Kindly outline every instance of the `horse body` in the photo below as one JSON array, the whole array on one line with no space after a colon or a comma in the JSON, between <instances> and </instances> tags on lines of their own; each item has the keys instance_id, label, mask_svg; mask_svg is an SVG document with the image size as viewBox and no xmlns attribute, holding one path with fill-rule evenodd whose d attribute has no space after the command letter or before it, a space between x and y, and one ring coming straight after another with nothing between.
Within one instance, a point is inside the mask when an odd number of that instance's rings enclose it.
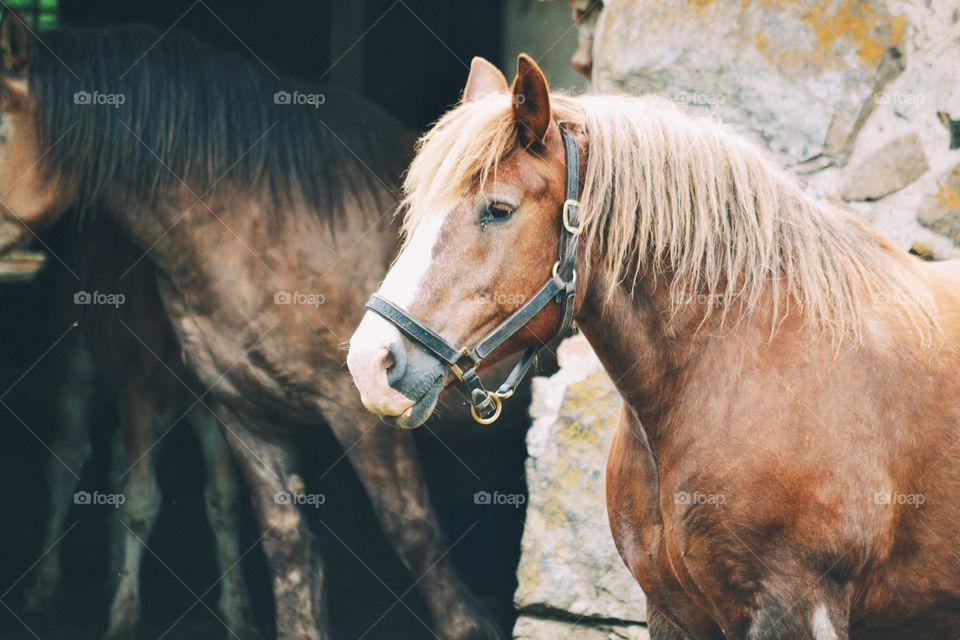
<instances>
[{"instance_id":1,"label":"horse body","mask_svg":"<svg viewBox=\"0 0 960 640\"><path fill-rule=\"evenodd\" d=\"M461 102L422 139L405 183L406 246L377 293L453 345L474 345L535 295L558 255L557 228L570 232L564 184L570 173L561 138L573 135L581 152L575 318L625 401L607 463L607 501L611 529L621 557L647 594L653 640L824 640L949 637L960 625L960 446L960 264L927 265L898 250L853 214L813 199L757 150L714 121L693 119L663 101L617 96L552 95L538 66L522 54L512 88L491 64L475 59ZM412 427L423 420L442 386L455 380L444 362L381 315L369 312L353 334L348 363L369 409ZM499 355L535 346L561 327L558 305L548 305L512 336ZM513 304L488 305L490 293ZM436 378L432 389L415 383Z\"/></svg>"},{"instance_id":2,"label":"horse body","mask_svg":"<svg viewBox=\"0 0 960 640\"><path fill-rule=\"evenodd\" d=\"M322 560L313 552L313 538L299 504L278 498L280 493L303 494L306 485L298 472L297 429L329 425L373 502L373 508L397 554L414 575L434 618L433 632L448 640L488 639L500 636L454 571L428 495L411 434L381 430L357 400L339 348L358 319L361 300L381 277L396 249L396 230L391 226L392 187L409 152L406 135L395 121L370 105L326 88L323 109L277 100L277 90L322 90L278 79L251 64L211 50L184 36L134 28L90 32L67 30L46 33L39 47L15 16L7 15L0 24L0 47L7 62L0 87L12 112L3 118L17 125L8 135L34 159L13 167L0 153L0 183L20 200L7 201L0 238L23 236L73 202L81 209L104 211L155 268L159 296L177 338L184 363L199 384L199 398L212 409L250 489L274 586L277 638L303 640L329 638ZM97 90L124 94L124 109L69 101L74 92ZM158 94L157 78L170 79ZM18 174L29 165L29 180Z\"/></svg>"},{"instance_id":3,"label":"horse body","mask_svg":"<svg viewBox=\"0 0 960 640\"><path fill-rule=\"evenodd\" d=\"M769 320L745 321L729 332L709 331L689 343L669 334L657 319L667 316L654 292L641 303L625 299L613 303L618 323L594 323L590 317L580 319L580 325L628 403L609 452L607 492L611 527L620 553L656 608L667 613L692 638L729 637L763 637L790 615L791 605L808 621L824 605L836 630L849 618L853 638L941 638L960 623L956 583L960 560L925 520L953 527L960 524L960 511L952 497L960 487L960 452L949 448L960 436L960 392L947 382L960 363L960 330L944 334L942 345L910 348L914 332L877 308L862 343L837 346L813 339L796 321L783 324L771 340ZM932 285L944 326L958 327L953 320L960 308L955 267L917 265ZM767 622L771 629L751 628L758 590L777 600L766 606L780 612ZM791 583L776 585L776 575L805 576L801 593ZM811 637L809 626L788 637ZM710 623L711 615L726 622L723 628Z\"/></svg>"}]
</instances>

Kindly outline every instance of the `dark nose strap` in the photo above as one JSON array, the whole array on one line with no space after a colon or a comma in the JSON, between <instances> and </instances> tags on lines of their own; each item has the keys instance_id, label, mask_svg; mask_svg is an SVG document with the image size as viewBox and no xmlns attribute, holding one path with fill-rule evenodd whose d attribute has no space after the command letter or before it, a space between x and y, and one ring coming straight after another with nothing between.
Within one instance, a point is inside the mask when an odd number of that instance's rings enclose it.
<instances>
[{"instance_id":1,"label":"dark nose strap","mask_svg":"<svg viewBox=\"0 0 960 640\"><path fill-rule=\"evenodd\" d=\"M498 419L502 406L500 401L511 396L536 359L542 345L528 348L523 354L504 383L494 392L486 391L477 373L477 367L489 355L528 324L552 301L560 306L561 322L557 334L563 334L572 326L575 296L577 236L582 229L577 198L579 186L579 152L575 139L565 128L560 128L565 152L566 172L565 201L563 205L558 245L558 261L554 264L552 276L531 297L472 348L458 348L397 305L377 294L372 295L365 307L378 314L398 328L403 334L420 345L449 367L456 377L468 388L473 416L479 423L488 424Z\"/></svg>"}]
</instances>

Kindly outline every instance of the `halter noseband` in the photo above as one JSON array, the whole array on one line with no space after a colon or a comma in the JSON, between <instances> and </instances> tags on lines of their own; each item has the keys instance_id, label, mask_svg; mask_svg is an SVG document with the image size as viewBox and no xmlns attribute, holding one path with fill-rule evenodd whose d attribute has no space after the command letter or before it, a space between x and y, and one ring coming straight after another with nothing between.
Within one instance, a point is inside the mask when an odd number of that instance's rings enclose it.
<instances>
[{"instance_id":1,"label":"halter noseband","mask_svg":"<svg viewBox=\"0 0 960 640\"><path fill-rule=\"evenodd\" d=\"M409 338L423 347L448 366L453 373L470 391L471 412L474 419L481 424L490 424L497 420L502 410L502 401L512 396L518 384L529 370L543 345L527 348L504 383L494 393L485 389L476 371L482 360L523 328L552 300L560 305L561 323L556 335L562 334L572 326L576 278L575 264L577 247L576 238L581 230L578 196L579 182L579 151L574 137L561 126L560 131L565 152L566 170L565 200L562 211L562 223L559 235L558 261L553 266L552 275L536 293L471 349L465 347L459 349L392 302L374 293L366 304L366 308L376 313L394 325Z\"/></svg>"}]
</instances>

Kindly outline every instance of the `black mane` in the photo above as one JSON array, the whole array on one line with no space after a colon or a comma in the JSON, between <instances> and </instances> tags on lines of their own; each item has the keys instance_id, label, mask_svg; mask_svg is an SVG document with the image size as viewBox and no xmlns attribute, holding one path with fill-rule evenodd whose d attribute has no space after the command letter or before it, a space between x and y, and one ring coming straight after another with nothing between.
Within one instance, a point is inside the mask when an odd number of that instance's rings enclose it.
<instances>
[{"instance_id":1,"label":"black mane","mask_svg":"<svg viewBox=\"0 0 960 640\"><path fill-rule=\"evenodd\" d=\"M93 30L66 28L43 33L32 46L29 72L30 92L36 104L39 141L48 177L61 177L78 186L80 209L93 208L105 194L146 204L184 182L199 196L222 178L216 189L249 189L252 196L267 189L271 197L286 202L298 197L326 217L339 210L345 193L369 192L379 178L392 189L411 150L402 148L401 126L378 108L336 90L275 76L261 64L215 49L184 33L162 33L142 25ZM275 103L275 93L282 92L325 96L322 105ZM123 104L116 108L107 104L81 104L86 99L79 92L86 92L91 102L109 95L123 95Z\"/></svg>"}]
</instances>

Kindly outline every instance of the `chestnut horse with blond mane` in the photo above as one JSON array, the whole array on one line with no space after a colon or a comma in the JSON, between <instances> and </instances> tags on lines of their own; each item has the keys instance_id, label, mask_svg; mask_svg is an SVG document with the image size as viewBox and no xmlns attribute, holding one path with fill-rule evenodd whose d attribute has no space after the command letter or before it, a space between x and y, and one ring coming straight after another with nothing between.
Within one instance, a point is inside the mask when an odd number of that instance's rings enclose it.
<instances>
[{"instance_id":1,"label":"chestnut horse with blond mane","mask_svg":"<svg viewBox=\"0 0 960 640\"><path fill-rule=\"evenodd\" d=\"M512 88L491 64L475 59L461 103L423 137L405 183L405 246L374 299L389 301L395 317L372 305L352 339L348 363L366 407L402 427L416 427L431 414L440 390L454 379L446 363L422 345L416 329L398 330L398 317L432 330L442 344L475 345L518 311L550 277L568 224L564 177L578 176L579 207L573 316L625 400L607 465L607 505L617 551L648 596L650 633L654 639L944 639L960 634L960 335L960 267L955 263L925 264L898 250L853 214L813 198L751 145L712 120L691 118L669 104L652 98L553 95L536 63L522 55ZM547 304L491 353L490 362L548 340L561 324L561 304Z\"/></svg>"}]
</instances>

